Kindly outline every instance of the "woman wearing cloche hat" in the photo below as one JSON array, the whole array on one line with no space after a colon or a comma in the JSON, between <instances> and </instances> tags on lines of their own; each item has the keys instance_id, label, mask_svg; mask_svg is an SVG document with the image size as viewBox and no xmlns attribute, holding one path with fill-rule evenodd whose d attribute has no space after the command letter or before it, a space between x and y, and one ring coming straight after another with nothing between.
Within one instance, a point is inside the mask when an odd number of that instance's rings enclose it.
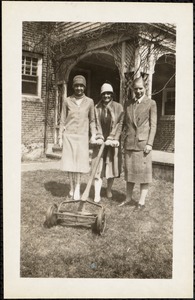
<instances>
[{"instance_id":1,"label":"woman wearing cloche hat","mask_svg":"<svg viewBox=\"0 0 195 300\"><path fill-rule=\"evenodd\" d=\"M112 198L112 193L111 191L113 183L115 177L120 177L121 160L120 141L120 136L122 131L123 119L123 109L122 105L114 101L113 100L113 89L112 85L108 83L104 83L101 87L101 99L95 107L96 133L96 145L100 145L104 142L106 146L103 153L98 169L95 176L94 184L95 190L95 194L94 201L98 203L101 199L100 194L102 185L102 181L103 177L107 177L107 198ZM92 166L98 153L99 147L97 146L94 149L92 159Z\"/></svg>"},{"instance_id":2,"label":"woman wearing cloche hat","mask_svg":"<svg viewBox=\"0 0 195 300\"><path fill-rule=\"evenodd\" d=\"M87 97L84 92L86 87L86 79L82 75L78 75L73 78L73 86L74 94L63 101L60 125L59 136L59 145L63 147L61 163L62 170L68 172L70 181L70 189L69 196L76 200L80 200L80 187L81 173L89 173L89 131L91 134L91 142L95 141L95 124L94 107L94 103L92 99Z\"/></svg>"}]
</instances>

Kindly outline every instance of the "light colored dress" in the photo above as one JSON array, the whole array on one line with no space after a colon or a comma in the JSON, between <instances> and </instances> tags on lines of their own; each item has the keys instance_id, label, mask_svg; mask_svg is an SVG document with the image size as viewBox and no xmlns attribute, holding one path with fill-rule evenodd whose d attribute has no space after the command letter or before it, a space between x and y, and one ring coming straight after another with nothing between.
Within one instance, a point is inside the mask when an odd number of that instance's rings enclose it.
<instances>
[{"instance_id":1,"label":"light colored dress","mask_svg":"<svg viewBox=\"0 0 195 300\"><path fill-rule=\"evenodd\" d=\"M61 169L64 171L70 172L89 173L89 131L91 132L91 136L95 134L95 126L94 107L94 103L92 99L84 95L83 97L76 100L74 95L65 99L63 103L61 116L59 136L63 141L63 146L61 162Z\"/></svg>"}]
</instances>

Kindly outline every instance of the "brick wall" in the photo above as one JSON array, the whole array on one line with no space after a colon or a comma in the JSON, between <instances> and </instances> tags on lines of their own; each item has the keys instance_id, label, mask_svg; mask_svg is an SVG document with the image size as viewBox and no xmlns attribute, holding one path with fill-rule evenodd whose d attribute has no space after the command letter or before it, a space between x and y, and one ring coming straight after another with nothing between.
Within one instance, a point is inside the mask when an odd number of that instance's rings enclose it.
<instances>
[{"instance_id":1,"label":"brick wall","mask_svg":"<svg viewBox=\"0 0 195 300\"><path fill-rule=\"evenodd\" d=\"M156 135L154 142L154 147L153 145L154 150L159 150L169 152L174 152L174 148L175 130L175 120L174 116L161 116L161 117L158 122L157 126L157 130Z\"/></svg>"},{"instance_id":2,"label":"brick wall","mask_svg":"<svg viewBox=\"0 0 195 300\"><path fill-rule=\"evenodd\" d=\"M47 41L44 35L52 28L48 28L48 22L23 22L23 37L22 46L23 50L31 52L40 54L42 57L42 76L41 97L39 98L35 96L28 96L22 95L22 143L26 146L35 143L39 143L44 144L45 125L46 109L46 100L48 104L47 133L47 143L53 143L54 112L55 98L55 79L54 75L53 66L51 60L47 61L49 53L48 52L48 48L46 45ZM47 98L46 86L47 67L49 64L49 94ZM52 25L50 22L50 26Z\"/></svg>"}]
</instances>

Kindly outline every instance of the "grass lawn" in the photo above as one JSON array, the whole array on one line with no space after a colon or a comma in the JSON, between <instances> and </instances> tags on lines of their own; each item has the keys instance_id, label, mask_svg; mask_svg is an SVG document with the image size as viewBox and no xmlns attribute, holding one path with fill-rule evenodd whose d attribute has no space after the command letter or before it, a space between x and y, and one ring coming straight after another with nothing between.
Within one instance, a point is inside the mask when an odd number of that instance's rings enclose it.
<instances>
[{"instance_id":1,"label":"grass lawn","mask_svg":"<svg viewBox=\"0 0 195 300\"><path fill-rule=\"evenodd\" d=\"M116 179L113 188L113 200L108 200L105 196L105 180L102 192L102 203L106 208L107 224L106 229L103 236L96 235L88 228L83 228L67 227L58 225L49 229L44 227L45 215L47 210L50 205L55 203L58 205L65 200L68 193L68 180L65 173L58 170L23 172L22 177L21 218L21 277L42 278L54 277L63 278L172 278L172 240L173 206L173 184L165 181L154 180L150 188L146 203L146 209L138 213L133 211L134 207L130 206L118 207L118 204L125 199L125 183L123 177ZM134 199L138 201L139 193L138 187L135 187L134 195ZM83 177L82 192L88 180L88 175ZM93 197L94 190L91 188L90 197Z\"/></svg>"}]
</instances>

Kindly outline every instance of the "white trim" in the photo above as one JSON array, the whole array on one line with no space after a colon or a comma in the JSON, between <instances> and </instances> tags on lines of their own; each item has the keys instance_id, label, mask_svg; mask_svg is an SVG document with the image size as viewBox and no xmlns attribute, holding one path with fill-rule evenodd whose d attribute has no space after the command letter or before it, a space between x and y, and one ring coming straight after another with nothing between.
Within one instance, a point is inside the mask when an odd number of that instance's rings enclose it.
<instances>
[{"instance_id":1,"label":"white trim","mask_svg":"<svg viewBox=\"0 0 195 300\"><path fill-rule=\"evenodd\" d=\"M31 102L33 98L41 98L42 84L42 62L43 60L41 55L40 54L24 51L22 51L22 56L25 56L33 58L38 58L37 71L38 82L37 85L37 95L22 93L22 97L25 98L31 98Z\"/></svg>"},{"instance_id":2,"label":"white trim","mask_svg":"<svg viewBox=\"0 0 195 300\"><path fill-rule=\"evenodd\" d=\"M43 101L43 99L37 96L30 95L22 94L22 101L27 102L38 102L42 103Z\"/></svg>"}]
</instances>

